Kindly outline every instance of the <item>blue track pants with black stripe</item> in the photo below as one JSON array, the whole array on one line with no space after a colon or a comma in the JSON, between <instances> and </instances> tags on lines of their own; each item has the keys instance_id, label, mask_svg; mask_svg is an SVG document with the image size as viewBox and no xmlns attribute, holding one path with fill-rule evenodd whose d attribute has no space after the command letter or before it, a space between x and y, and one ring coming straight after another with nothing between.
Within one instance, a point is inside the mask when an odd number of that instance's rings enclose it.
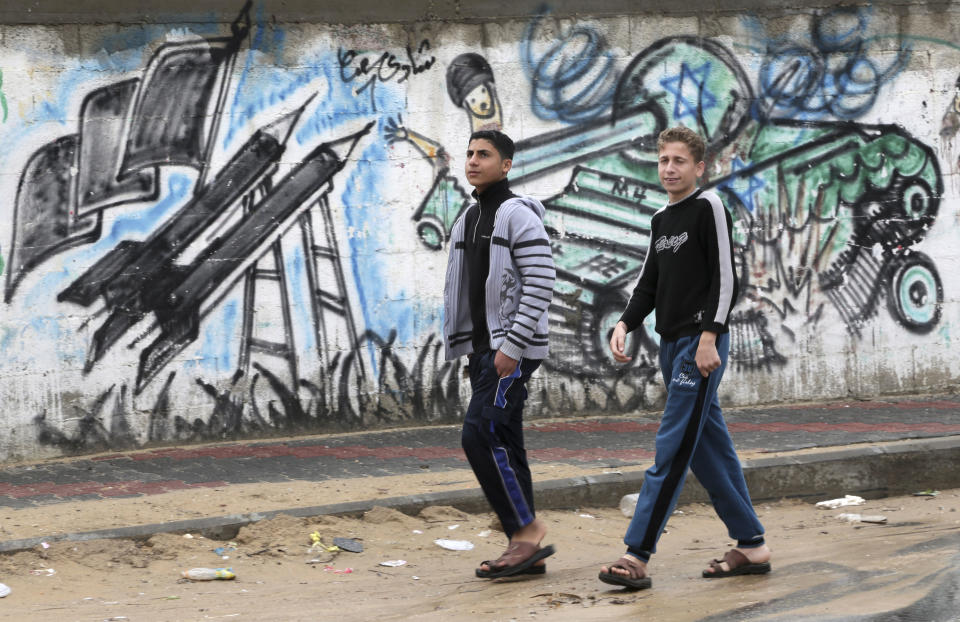
<instances>
[{"instance_id":1,"label":"blue track pants with black stripe","mask_svg":"<svg viewBox=\"0 0 960 622\"><path fill-rule=\"evenodd\" d=\"M660 342L660 367L667 390L667 400L655 443L655 464L646 471L635 512L624 539L630 553L646 561L656 550L656 545L669 517L673 512L689 467L707 491L716 511L728 530L729 536L737 540L739 546L747 548L763 545L764 530L753 508L735 449L723 418L717 394L718 386L727 363L729 347L729 334L719 334L716 343L722 364L706 378L701 377L695 359L700 335Z\"/></svg>"},{"instance_id":2,"label":"blue track pants with black stripe","mask_svg":"<svg viewBox=\"0 0 960 622\"><path fill-rule=\"evenodd\" d=\"M532 522L535 517L532 480L523 440L522 417L524 404L527 397L526 383L542 361L522 359L511 376L500 379L494 366L495 351L490 350L470 356L469 369L472 395L463 424L461 442L467 458L489 503L499 518L508 539L516 531Z\"/></svg>"}]
</instances>

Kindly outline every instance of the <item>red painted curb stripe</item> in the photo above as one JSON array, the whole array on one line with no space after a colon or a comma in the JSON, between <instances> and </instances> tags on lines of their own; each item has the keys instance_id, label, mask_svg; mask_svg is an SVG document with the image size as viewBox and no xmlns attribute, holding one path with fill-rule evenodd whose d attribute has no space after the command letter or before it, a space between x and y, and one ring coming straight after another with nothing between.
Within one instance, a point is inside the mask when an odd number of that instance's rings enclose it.
<instances>
[{"instance_id":1,"label":"red painted curb stripe","mask_svg":"<svg viewBox=\"0 0 960 622\"><path fill-rule=\"evenodd\" d=\"M876 423L846 422L824 423L820 422L804 423L771 422L762 424L742 422L728 423L728 429L732 432L760 431L765 432L799 431L816 433L830 431L857 433L870 432L920 432L947 435L960 433L960 424L945 424L936 422L911 424L907 423ZM559 422L547 424L536 424L530 427L531 432L572 432L580 434L606 432L624 433L637 432L656 432L660 423L616 422L612 423L596 422L584 422L572 423Z\"/></svg>"},{"instance_id":2,"label":"red painted curb stripe","mask_svg":"<svg viewBox=\"0 0 960 622\"><path fill-rule=\"evenodd\" d=\"M45 482L41 484L19 485L0 484L0 495L15 498L23 498L46 495L51 495L62 498L74 497L93 494L103 497L110 497L130 495L147 495L158 494L178 490L206 487L218 487L230 485L224 481L214 481L189 484L180 480L171 480L152 482L133 480L129 481L105 482L85 482L65 484L57 484Z\"/></svg>"}]
</instances>

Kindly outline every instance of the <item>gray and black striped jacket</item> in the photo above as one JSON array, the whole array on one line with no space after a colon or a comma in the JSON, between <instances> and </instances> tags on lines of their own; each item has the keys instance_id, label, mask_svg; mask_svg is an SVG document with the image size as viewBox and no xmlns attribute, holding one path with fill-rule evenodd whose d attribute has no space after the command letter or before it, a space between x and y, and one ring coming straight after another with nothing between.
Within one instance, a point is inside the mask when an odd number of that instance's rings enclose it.
<instances>
[{"instance_id":1,"label":"gray and black striped jacket","mask_svg":"<svg viewBox=\"0 0 960 622\"><path fill-rule=\"evenodd\" d=\"M531 197L519 196L507 200L497 209L490 247L490 265L486 285L486 313L491 349L498 349L511 358L545 359L548 353L548 308L552 299L555 271L549 240L543 224L545 209L539 201ZM472 323L470 314L468 272L464 258L465 209L452 228L444 295L444 329L445 357L449 360L472 352Z\"/></svg>"}]
</instances>

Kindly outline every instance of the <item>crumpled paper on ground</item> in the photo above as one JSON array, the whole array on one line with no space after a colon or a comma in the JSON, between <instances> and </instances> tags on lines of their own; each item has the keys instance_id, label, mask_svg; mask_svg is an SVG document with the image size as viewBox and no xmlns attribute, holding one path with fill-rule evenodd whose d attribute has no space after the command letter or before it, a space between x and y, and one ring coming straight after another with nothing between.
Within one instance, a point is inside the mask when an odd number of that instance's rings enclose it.
<instances>
[{"instance_id":1,"label":"crumpled paper on ground","mask_svg":"<svg viewBox=\"0 0 960 622\"><path fill-rule=\"evenodd\" d=\"M861 497L853 495L847 495L842 498L827 500L816 503L816 507L820 508L833 509L849 506L862 505L865 503L865 499Z\"/></svg>"}]
</instances>

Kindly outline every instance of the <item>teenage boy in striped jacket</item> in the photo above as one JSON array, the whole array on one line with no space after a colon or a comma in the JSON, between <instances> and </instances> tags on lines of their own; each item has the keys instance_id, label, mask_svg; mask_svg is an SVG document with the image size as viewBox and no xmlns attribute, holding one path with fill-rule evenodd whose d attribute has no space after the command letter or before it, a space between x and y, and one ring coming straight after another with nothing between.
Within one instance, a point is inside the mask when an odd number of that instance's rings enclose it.
<instances>
[{"instance_id":1,"label":"teenage boy in striped jacket","mask_svg":"<svg viewBox=\"0 0 960 622\"><path fill-rule=\"evenodd\" d=\"M696 184L704 172L705 143L697 133L683 126L664 130L658 137L658 174L670 202L652 217L650 244L635 290L611 337L610 348L617 362L630 361L624 352L625 334L640 326L646 316L656 308L656 330L660 336L660 367L667 389L666 404L655 442L655 463L646 473L634 515L624 539L628 551L617 561L600 567L600 581L641 590L652 585L646 566L669 517L673 511L689 468L708 492L715 509L737 545L701 573L705 579L769 572L771 552L764 542L764 530L754 510L735 450L724 421L716 392L726 365L729 347L728 320L738 292L731 231L732 219L715 192L701 191Z\"/></svg>"},{"instance_id":2,"label":"teenage boy in striped jacket","mask_svg":"<svg viewBox=\"0 0 960 622\"><path fill-rule=\"evenodd\" d=\"M507 177L514 153L514 143L506 134L495 130L483 130L472 133L466 153L465 173L476 200L457 220L452 231L444 294L444 342L447 361L466 354L472 393L462 427L462 446L486 498L498 516L510 543L498 560L484 562L475 570L478 577L495 578L524 574L544 574L546 566L543 560L554 552L553 546L539 546L546 533L546 524L535 516L531 475L523 442L522 417L527 381L548 354L548 308L551 303L555 272L549 240L543 224L544 207L537 199L512 194Z\"/></svg>"}]
</instances>

